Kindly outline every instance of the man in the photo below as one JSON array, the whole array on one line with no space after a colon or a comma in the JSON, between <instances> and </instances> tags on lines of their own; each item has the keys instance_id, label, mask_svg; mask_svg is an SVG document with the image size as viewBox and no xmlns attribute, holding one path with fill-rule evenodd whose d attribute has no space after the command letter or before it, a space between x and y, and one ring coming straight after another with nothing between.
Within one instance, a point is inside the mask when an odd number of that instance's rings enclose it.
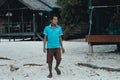
<instances>
[{"instance_id":1,"label":"man","mask_svg":"<svg viewBox=\"0 0 120 80\"><path fill-rule=\"evenodd\" d=\"M47 61L49 69L49 73L48 78L52 78L52 64L53 58L54 56L56 60L56 64L55 69L58 75L62 74L61 73L60 69L58 68L61 61L61 49L63 54L64 52L64 50L62 42L62 35L63 35L61 26L60 26L56 23L58 23L58 17L54 15L52 16L50 22L51 20L51 24L45 27L43 34L44 34L44 38L43 51L46 52L47 50ZM46 41L47 43L47 48L46 45Z\"/></svg>"}]
</instances>

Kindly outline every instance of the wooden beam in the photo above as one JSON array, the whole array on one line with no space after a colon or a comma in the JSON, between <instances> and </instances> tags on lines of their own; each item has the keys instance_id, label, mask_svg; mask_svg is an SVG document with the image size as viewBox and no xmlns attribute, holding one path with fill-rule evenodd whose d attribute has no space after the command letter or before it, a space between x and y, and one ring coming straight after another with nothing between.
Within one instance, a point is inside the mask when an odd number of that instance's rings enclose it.
<instances>
[{"instance_id":1,"label":"wooden beam","mask_svg":"<svg viewBox=\"0 0 120 80\"><path fill-rule=\"evenodd\" d=\"M94 42L98 43L105 42L109 42L114 43L112 42L119 43L120 43L120 35L87 35L86 38L86 42Z\"/></svg>"},{"instance_id":2,"label":"wooden beam","mask_svg":"<svg viewBox=\"0 0 120 80\"><path fill-rule=\"evenodd\" d=\"M88 54L89 55L93 55L93 45L99 45L112 44L116 44L117 46L117 50L119 50L120 48L120 35L87 35L86 38L86 43L87 41L89 45Z\"/></svg>"}]
</instances>

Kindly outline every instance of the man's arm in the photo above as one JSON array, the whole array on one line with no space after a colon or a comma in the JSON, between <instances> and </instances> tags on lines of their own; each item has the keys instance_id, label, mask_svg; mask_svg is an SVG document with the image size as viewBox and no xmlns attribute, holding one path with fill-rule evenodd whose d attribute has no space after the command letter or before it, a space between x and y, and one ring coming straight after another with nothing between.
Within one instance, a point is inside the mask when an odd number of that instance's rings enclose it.
<instances>
[{"instance_id":1,"label":"man's arm","mask_svg":"<svg viewBox=\"0 0 120 80\"><path fill-rule=\"evenodd\" d=\"M65 52L62 41L62 36L60 36L60 41L62 52L63 54Z\"/></svg>"},{"instance_id":2,"label":"man's arm","mask_svg":"<svg viewBox=\"0 0 120 80\"><path fill-rule=\"evenodd\" d=\"M43 46L43 51L45 54L46 50L46 43L47 39L46 41L47 37L48 36L44 35Z\"/></svg>"}]
</instances>

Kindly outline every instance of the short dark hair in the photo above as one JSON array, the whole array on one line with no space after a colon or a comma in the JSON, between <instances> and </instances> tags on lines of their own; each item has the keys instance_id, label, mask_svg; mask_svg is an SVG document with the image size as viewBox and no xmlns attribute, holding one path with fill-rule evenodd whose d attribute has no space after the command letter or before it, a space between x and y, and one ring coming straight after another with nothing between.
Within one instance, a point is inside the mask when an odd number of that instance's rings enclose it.
<instances>
[{"instance_id":1,"label":"short dark hair","mask_svg":"<svg viewBox=\"0 0 120 80\"><path fill-rule=\"evenodd\" d=\"M54 14L52 15L50 15L50 19L51 21L54 17L58 17L59 19L58 15Z\"/></svg>"}]
</instances>

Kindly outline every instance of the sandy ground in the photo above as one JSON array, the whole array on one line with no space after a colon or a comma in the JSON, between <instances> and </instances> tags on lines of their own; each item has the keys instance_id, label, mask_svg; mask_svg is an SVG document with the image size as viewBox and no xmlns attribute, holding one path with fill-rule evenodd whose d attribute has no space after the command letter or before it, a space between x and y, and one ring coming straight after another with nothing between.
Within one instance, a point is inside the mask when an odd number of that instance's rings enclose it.
<instances>
[{"instance_id":1,"label":"sandy ground","mask_svg":"<svg viewBox=\"0 0 120 80\"><path fill-rule=\"evenodd\" d=\"M0 57L9 58L12 60L8 60L0 59L0 80L120 80L120 72L113 71L115 72L98 69L93 69L88 67L82 66L78 66L77 63L86 63L99 66L100 67L107 67L116 68L114 69L120 68L120 63L119 65L120 59L120 53L108 53L115 50L117 46L113 45L104 45L94 46L94 56L89 56L85 55L88 53L88 45L86 42L72 41L65 41L63 42L66 53L62 54L62 60L60 66L60 68L62 73L59 77L56 73L54 69L55 63L55 59L53 62L53 78L49 79L48 77L47 79L48 72L48 68L46 62L46 53L43 53L42 49L43 45L43 43L38 41L32 42L28 41L30 42L0 42ZM19 68L18 70L14 71L10 71L10 65L14 65L14 66ZM41 66L24 66L24 64L38 64Z\"/></svg>"}]
</instances>

